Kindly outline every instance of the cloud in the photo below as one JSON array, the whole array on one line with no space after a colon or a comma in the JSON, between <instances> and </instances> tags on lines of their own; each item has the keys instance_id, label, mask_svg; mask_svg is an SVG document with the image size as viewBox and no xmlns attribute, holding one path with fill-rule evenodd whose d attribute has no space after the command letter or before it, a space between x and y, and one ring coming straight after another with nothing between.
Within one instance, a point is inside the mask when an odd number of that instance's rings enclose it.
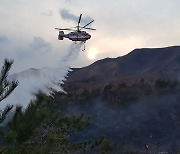
<instances>
[{"instance_id":1,"label":"cloud","mask_svg":"<svg viewBox=\"0 0 180 154\"><path fill-rule=\"evenodd\" d=\"M0 35L0 45L2 45L8 43L10 41L6 36L2 35Z\"/></svg>"},{"instance_id":2,"label":"cloud","mask_svg":"<svg viewBox=\"0 0 180 154\"><path fill-rule=\"evenodd\" d=\"M27 61L37 59L40 57L42 57L49 53L51 51L52 47L50 43L46 42L43 38L39 37L34 37L32 42L30 43L29 41L24 47L22 46L18 47L18 49L16 48L11 51L15 53L14 57L16 61L17 58L19 60L21 57L21 62L24 61L26 61L27 64ZM13 48L12 46L11 48Z\"/></svg>"},{"instance_id":3,"label":"cloud","mask_svg":"<svg viewBox=\"0 0 180 154\"><path fill-rule=\"evenodd\" d=\"M51 65L62 56L68 51L68 47L70 42L65 40L59 43L56 37L56 31L53 29L58 25L67 25L61 28L64 28L78 25L77 24L80 13L83 13L81 25L83 25L91 21L92 18L96 20L92 25L92 27L97 29L97 31L89 31L92 37L88 42L87 40L86 48L87 52L92 46L98 49L100 54L99 54L98 58L112 57L119 56L128 52L135 48L146 47L158 47L172 45L179 45L180 31L179 27L180 25L179 18L180 10L178 7L179 1L160 0L160 1L153 0L149 1L137 0L117 1L116 3L112 3L109 1L102 1L104 0L96 1L69 0L55 1L51 2L46 0L44 1L29 1L25 2L21 0L15 1L0 0L1 4L0 9L1 28L0 26L1 46L0 57L1 59L3 54L7 56L9 51L12 55L13 59L20 51L26 54L29 50L29 53L38 51L30 51L30 45L34 36L41 36L45 41L50 42L53 49L52 52L48 53L51 58L51 60L46 61L46 65ZM77 67L84 66L90 63L89 60L80 55L78 59L72 64ZM27 22L22 22L28 19L33 19L33 26ZM18 55L17 57L19 64L24 58ZM10 40L9 44L6 39L2 36L4 34ZM36 57L34 57L32 63L35 67L35 61ZM88 19L86 15L93 17ZM51 10L53 11L53 15L51 17ZM29 58L25 58L26 64L28 59ZM14 19L14 14L16 11L16 16ZM41 56L47 56L46 54ZM16 59L14 63L17 63ZM39 66L38 62L37 66Z\"/></svg>"},{"instance_id":4,"label":"cloud","mask_svg":"<svg viewBox=\"0 0 180 154\"><path fill-rule=\"evenodd\" d=\"M12 54L11 49L12 51L11 43L12 43L9 39L9 38L4 35L0 35L0 67L2 65L5 58L9 58L12 59L13 52Z\"/></svg>"},{"instance_id":5,"label":"cloud","mask_svg":"<svg viewBox=\"0 0 180 154\"><path fill-rule=\"evenodd\" d=\"M76 15L75 15L68 10L66 9L61 9L60 12L61 17L65 20L74 21L76 24L78 22L79 18L79 14L78 16ZM91 17L87 16L83 17L85 16L82 16L81 21L82 24L84 25L93 20Z\"/></svg>"},{"instance_id":6,"label":"cloud","mask_svg":"<svg viewBox=\"0 0 180 154\"><path fill-rule=\"evenodd\" d=\"M49 12L42 12L41 15L48 16L52 16L53 15L53 11L51 10L47 11Z\"/></svg>"},{"instance_id":7,"label":"cloud","mask_svg":"<svg viewBox=\"0 0 180 154\"><path fill-rule=\"evenodd\" d=\"M53 45L46 41L41 37L34 37L33 39L29 40L11 40L8 37L0 35L0 65L1 67L4 59L4 58L13 59L14 61L14 65L11 71L12 72L17 72L21 71L25 69L34 67L36 68L40 68L44 66L50 66L55 62L52 60L48 58L50 57L55 57L52 51L53 51Z\"/></svg>"},{"instance_id":8,"label":"cloud","mask_svg":"<svg viewBox=\"0 0 180 154\"><path fill-rule=\"evenodd\" d=\"M1 57L2 55L2 50L6 52L6 56L10 55L10 53L14 53L14 54L19 56L28 57L38 53L39 54L46 53L50 51L51 51L52 47L50 43L46 42L43 38L39 37L34 37L32 43L27 43L26 45L25 41L22 46L14 46L13 42L11 43L10 43L11 41L6 36L2 35L0 35L0 41ZM6 44L9 43L8 45Z\"/></svg>"},{"instance_id":9,"label":"cloud","mask_svg":"<svg viewBox=\"0 0 180 154\"><path fill-rule=\"evenodd\" d=\"M71 3L73 1L71 0L65 0L66 2Z\"/></svg>"},{"instance_id":10,"label":"cloud","mask_svg":"<svg viewBox=\"0 0 180 154\"><path fill-rule=\"evenodd\" d=\"M77 22L79 17L69 12L71 11L64 9L62 9L61 11L60 9L60 14L63 19L65 20L69 20Z\"/></svg>"},{"instance_id":11,"label":"cloud","mask_svg":"<svg viewBox=\"0 0 180 154\"><path fill-rule=\"evenodd\" d=\"M30 45L30 50L31 48L33 52L44 53L45 53L51 50L52 48L50 43L46 42L45 41L43 38L39 37L34 37L33 43L31 44Z\"/></svg>"}]
</instances>

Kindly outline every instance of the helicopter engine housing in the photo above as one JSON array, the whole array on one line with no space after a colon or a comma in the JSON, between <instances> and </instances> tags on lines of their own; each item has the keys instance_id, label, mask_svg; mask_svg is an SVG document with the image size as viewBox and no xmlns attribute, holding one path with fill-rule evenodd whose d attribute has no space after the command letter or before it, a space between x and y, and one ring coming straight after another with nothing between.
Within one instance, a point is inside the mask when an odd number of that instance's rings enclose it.
<instances>
[{"instance_id":1,"label":"helicopter engine housing","mask_svg":"<svg viewBox=\"0 0 180 154\"><path fill-rule=\"evenodd\" d=\"M64 38L64 32L63 31L59 31L58 39L61 40L65 39Z\"/></svg>"}]
</instances>

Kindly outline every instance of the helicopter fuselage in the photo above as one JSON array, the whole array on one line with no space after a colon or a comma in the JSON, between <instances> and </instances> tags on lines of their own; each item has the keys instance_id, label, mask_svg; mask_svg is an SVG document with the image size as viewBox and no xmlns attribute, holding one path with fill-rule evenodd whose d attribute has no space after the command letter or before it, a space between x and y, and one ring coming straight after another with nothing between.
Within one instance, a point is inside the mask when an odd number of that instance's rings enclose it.
<instances>
[{"instance_id":1,"label":"helicopter fuselage","mask_svg":"<svg viewBox=\"0 0 180 154\"><path fill-rule=\"evenodd\" d=\"M67 34L63 34L65 33L63 31L59 31L59 34L58 38L59 40L63 40L63 37L67 38L73 41L80 41L84 42L92 37L91 36L89 33L88 33L84 31L81 31L71 32Z\"/></svg>"}]
</instances>

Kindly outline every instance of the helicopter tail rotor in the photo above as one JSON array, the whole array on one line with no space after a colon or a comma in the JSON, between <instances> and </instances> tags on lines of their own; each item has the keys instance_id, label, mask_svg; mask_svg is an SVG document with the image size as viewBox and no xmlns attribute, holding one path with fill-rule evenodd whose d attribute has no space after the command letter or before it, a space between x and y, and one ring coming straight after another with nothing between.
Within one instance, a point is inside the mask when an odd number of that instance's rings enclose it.
<instances>
[{"instance_id":1,"label":"helicopter tail rotor","mask_svg":"<svg viewBox=\"0 0 180 154\"><path fill-rule=\"evenodd\" d=\"M64 38L64 32L63 31L59 31L58 39L61 40L65 39Z\"/></svg>"}]
</instances>

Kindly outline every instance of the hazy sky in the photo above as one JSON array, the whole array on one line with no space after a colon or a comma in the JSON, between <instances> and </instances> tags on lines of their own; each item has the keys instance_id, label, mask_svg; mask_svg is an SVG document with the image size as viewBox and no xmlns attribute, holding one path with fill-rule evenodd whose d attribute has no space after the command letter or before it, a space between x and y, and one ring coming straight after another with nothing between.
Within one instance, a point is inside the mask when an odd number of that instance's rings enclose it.
<instances>
[{"instance_id":1,"label":"hazy sky","mask_svg":"<svg viewBox=\"0 0 180 154\"><path fill-rule=\"evenodd\" d=\"M58 31L53 28L58 27L64 28L76 26L76 20L81 12L83 15L82 25L93 19L96 21L91 26L97 29L96 31L87 31L92 35L91 39L86 42L86 52L80 52L77 58L73 60L69 60L68 63L71 67L80 67L85 66L99 59L107 57L117 57L126 54L135 48L152 47L161 47L173 45L179 45L180 35L180 0L117 0L115 1L105 0L26 0L0 0L0 64L2 64L4 58L7 57L15 60L13 68L14 72L33 67L38 68L45 66L57 66L70 49L72 43L70 40L66 39L62 41L57 40Z\"/></svg>"}]
</instances>

